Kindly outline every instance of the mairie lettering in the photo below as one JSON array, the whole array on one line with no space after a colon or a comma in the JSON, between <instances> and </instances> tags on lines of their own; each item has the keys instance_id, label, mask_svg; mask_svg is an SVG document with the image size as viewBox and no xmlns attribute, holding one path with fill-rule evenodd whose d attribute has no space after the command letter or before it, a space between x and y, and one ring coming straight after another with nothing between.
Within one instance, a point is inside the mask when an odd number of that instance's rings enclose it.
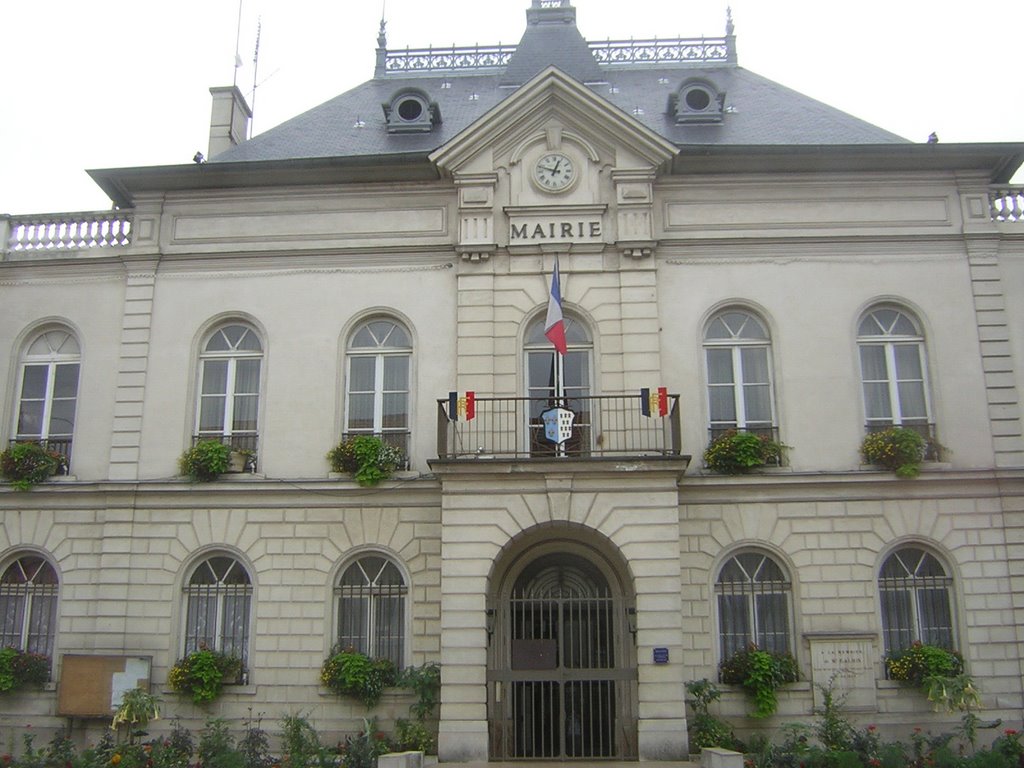
<instances>
[{"instance_id":1,"label":"mairie lettering","mask_svg":"<svg viewBox=\"0 0 1024 768\"><path fill-rule=\"evenodd\" d=\"M559 221L515 223L510 223L510 240L536 240L584 238L601 238L601 220L595 220L589 221L579 220L577 221Z\"/></svg>"}]
</instances>

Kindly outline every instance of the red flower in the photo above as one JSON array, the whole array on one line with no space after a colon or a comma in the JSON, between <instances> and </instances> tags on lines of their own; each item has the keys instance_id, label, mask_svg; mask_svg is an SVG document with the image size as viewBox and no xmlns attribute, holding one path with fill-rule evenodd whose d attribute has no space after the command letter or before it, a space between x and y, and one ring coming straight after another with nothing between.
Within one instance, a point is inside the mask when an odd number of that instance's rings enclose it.
<instances>
[{"instance_id":1,"label":"red flower","mask_svg":"<svg viewBox=\"0 0 1024 768\"><path fill-rule=\"evenodd\" d=\"M1003 734L1009 737L1016 736L1018 733L1018 731L1014 729L1006 729Z\"/></svg>"},{"instance_id":2,"label":"red flower","mask_svg":"<svg viewBox=\"0 0 1024 768\"><path fill-rule=\"evenodd\" d=\"M874 732L877 728L877 726L872 724L867 727L868 732Z\"/></svg>"}]
</instances>

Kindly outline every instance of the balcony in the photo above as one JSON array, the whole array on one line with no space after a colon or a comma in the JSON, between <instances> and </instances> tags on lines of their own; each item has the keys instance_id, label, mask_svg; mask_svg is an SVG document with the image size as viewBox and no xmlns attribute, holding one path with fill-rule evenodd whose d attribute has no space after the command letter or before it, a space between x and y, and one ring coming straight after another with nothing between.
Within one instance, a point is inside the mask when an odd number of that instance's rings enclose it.
<instances>
[{"instance_id":1,"label":"balcony","mask_svg":"<svg viewBox=\"0 0 1024 768\"><path fill-rule=\"evenodd\" d=\"M11 217L0 217L0 257L8 259L32 257L67 256L77 252L91 251L98 255L112 248L125 248L130 244L133 216L131 211L109 211L42 214Z\"/></svg>"},{"instance_id":2,"label":"balcony","mask_svg":"<svg viewBox=\"0 0 1024 768\"><path fill-rule=\"evenodd\" d=\"M681 456L681 438L677 394L667 394L663 416L655 404L650 416L644 414L645 399L639 394L620 394L559 399L516 397L477 397L474 402L475 412L470 419L465 413L452 413L450 399L437 400L437 453L441 459L504 459L575 458L579 459L648 456ZM566 440L559 445L546 438L542 414L558 406L573 413L572 425Z\"/></svg>"}]
</instances>

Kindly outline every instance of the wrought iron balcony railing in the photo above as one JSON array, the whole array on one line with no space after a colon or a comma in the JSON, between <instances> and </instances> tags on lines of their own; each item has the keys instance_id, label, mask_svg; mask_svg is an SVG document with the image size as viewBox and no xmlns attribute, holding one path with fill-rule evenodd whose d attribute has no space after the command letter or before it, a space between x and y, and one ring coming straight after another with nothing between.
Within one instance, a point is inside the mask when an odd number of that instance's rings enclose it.
<instances>
[{"instance_id":1,"label":"wrought iron balcony railing","mask_svg":"<svg viewBox=\"0 0 1024 768\"><path fill-rule=\"evenodd\" d=\"M681 456L681 439L678 394L667 394L665 414L660 416L656 406L650 415L645 415L645 400L640 394L619 394L558 399L517 397L475 397L475 413L471 419L463 413L452 413L449 399L438 400L437 450L439 458L456 459L482 459L493 458L518 459L563 457L584 458L642 456ZM541 414L556 406L571 411L574 416L568 439L558 445L547 438Z\"/></svg>"}]
</instances>

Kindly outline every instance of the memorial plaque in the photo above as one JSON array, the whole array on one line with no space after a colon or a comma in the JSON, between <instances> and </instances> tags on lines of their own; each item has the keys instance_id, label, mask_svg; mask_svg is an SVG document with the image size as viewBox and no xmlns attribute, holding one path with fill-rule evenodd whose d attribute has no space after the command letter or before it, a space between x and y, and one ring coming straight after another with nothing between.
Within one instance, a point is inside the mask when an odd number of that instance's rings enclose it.
<instances>
[{"instance_id":1,"label":"memorial plaque","mask_svg":"<svg viewBox=\"0 0 1024 768\"><path fill-rule=\"evenodd\" d=\"M876 688L876 671L873 636L870 638L834 638L810 637L810 644L814 706L818 708L823 707L822 694L818 686L829 687L830 681L837 700L841 702L845 709L857 711L868 711L877 709Z\"/></svg>"}]
</instances>

